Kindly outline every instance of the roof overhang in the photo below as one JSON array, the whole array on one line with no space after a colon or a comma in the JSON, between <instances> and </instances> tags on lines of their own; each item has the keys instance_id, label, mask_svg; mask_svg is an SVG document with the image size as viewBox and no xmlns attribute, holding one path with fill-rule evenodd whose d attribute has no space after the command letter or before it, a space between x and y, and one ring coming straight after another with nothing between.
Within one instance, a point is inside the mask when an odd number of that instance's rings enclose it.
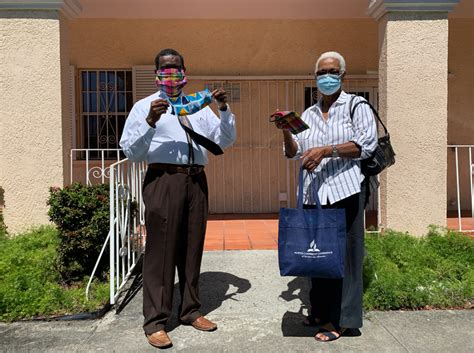
<instances>
[{"instance_id":1,"label":"roof overhang","mask_svg":"<svg viewBox=\"0 0 474 353\"><path fill-rule=\"evenodd\" d=\"M448 13L454 10L454 6L458 4L461 0L371 0L368 9L368 13L374 18L378 19L387 13L400 12L441 12Z\"/></svg>"},{"instance_id":2,"label":"roof overhang","mask_svg":"<svg viewBox=\"0 0 474 353\"><path fill-rule=\"evenodd\" d=\"M0 10L18 10L22 11L33 10L55 10L59 11L69 18L73 18L79 16L82 10L82 6L80 0L50 0L46 1L42 0L18 0L14 1L10 0L0 0Z\"/></svg>"},{"instance_id":3,"label":"roof overhang","mask_svg":"<svg viewBox=\"0 0 474 353\"><path fill-rule=\"evenodd\" d=\"M371 17L380 18L385 12L402 11L425 11L450 12L450 18L455 17L474 18L474 1L470 0L223 0L176 0L170 1L156 0L0 0L0 10L56 10L60 11L70 18L89 19L236 19L308 20L313 19L367 19Z\"/></svg>"}]
</instances>

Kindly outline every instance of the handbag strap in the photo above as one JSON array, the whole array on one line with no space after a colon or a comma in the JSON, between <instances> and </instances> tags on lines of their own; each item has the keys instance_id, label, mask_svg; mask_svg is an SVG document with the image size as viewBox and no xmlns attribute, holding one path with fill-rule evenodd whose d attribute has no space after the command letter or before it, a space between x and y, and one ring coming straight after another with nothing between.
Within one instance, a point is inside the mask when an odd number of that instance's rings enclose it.
<instances>
[{"instance_id":1,"label":"handbag strap","mask_svg":"<svg viewBox=\"0 0 474 353\"><path fill-rule=\"evenodd\" d=\"M389 135L388 131L386 127L380 118L378 113L376 109L366 100L364 99L358 102L353 106L352 105L353 102L356 96L357 95L353 95L350 101L350 118L352 122L355 111L355 109L361 104L365 104L369 105L377 120L383 127L384 129L385 135Z\"/></svg>"},{"instance_id":2,"label":"handbag strap","mask_svg":"<svg viewBox=\"0 0 474 353\"><path fill-rule=\"evenodd\" d=\"M301 163L299 173L298 191L297 204L297 208L299 209L303 209L303 183L304 185L303 176L303 166L301 161ZM315 188L310 184L310 190L311 188L313 198L315 201L317 209L322 209L318 194Z\"/></svg>"}]
</instances>

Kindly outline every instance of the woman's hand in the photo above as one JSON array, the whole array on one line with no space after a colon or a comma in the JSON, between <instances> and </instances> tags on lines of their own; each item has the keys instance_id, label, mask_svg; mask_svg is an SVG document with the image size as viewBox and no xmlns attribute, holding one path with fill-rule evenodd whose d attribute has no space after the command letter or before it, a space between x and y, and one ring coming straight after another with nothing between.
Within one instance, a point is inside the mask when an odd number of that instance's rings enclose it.
<instances>
[{"instance_id":1,"label":"woman's hand","mask_svg":"<svg viewBox=\"0 0 474 353\"><path fill-rule=\"evenodd\" d=\"M298 149L298 147L292 136L292 134L288 128L289 128L288 123L283 119L279 119L273 116L281 110L278 109L271 115L271 120L269 121L274 121L275 125L278 129L282 131L284 140L284 144L285 156L289 158L293 158L296 154ZM273 117L274 120L272 120Z\"/></svg>"},{"instance_id":2,"label":"woman's hand","mask_svg":"<svg viewBox=\"0 0 474 353\"><path fill-rule=\"evenodd\" d=\"M281 129L285 131L285 130L288 131L287 129L287 125L285 121L279 120L281 121L275 121L275 126L279 129Z\"/></svg>"},{"instance_id":3,"label":"woman's hand","mask_svg":"<svg viewBox=\"0 0 474 353\"><path fill-rule=\"evenodd\" d=\"M331 150L329 147L325 146L326 147L316 147L309 149L303 153L302 157L303 161L303 168L304 168L311 172L320 164L323 159L330 156L331 154Z\"/></svg>"},{"instance_id":4,"label":"woman's hand","mask_svg":"<svg viewBox=\"0 0 474 353\"><path fill-rule=\"evenodd\" d=\"M275 119L274 123L277 128L282 130L286 130L287 126L287 123L282 119ZM272 116L280 111L279 109L276 109Z\"/></svg>"}]
</instances>

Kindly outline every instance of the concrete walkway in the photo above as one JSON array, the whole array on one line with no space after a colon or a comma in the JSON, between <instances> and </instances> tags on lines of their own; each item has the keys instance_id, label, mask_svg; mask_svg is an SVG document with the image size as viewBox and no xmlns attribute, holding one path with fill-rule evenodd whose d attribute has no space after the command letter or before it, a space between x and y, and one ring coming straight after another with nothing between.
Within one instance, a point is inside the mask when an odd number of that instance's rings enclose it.
<instances>
[{"instance_id":1,"label":"concrete walkway","mask_svg":"<svg viewBox=\"0 0 474 353\"><path fill-rule=\"evenodd\" d=\"M214 251L204 253L201 282L202 311L219 325L219 329L211 333L195 331L192 327L178 325L176 317L176 306L169 326L170 336L175 345L166 351L213 352L297 352L302 351L357 352L472 352L474 345L474 310L455 311L381 312L367 312L361 337L344 337L332 343L319 343L312 338L316 329L303 327L300 320L307 310L308 280L301 278L283 278L279 276L276 251ZM113 310L100 320L88 321L24 322L0 325L0 352L62 352L87 351L126 352L157 351L149 346L142 332L141 295L140 290L117 316Z\"/></svg>"}]
</instances>

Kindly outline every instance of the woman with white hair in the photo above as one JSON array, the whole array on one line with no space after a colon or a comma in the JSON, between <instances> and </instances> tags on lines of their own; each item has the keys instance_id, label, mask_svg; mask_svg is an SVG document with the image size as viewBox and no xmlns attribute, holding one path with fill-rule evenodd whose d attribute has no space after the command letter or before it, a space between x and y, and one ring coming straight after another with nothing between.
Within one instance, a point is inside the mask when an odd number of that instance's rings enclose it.
<instances>
[{"instance_id":1,"label":"woman with white hair","mask_svg":"<svg viewBox=\"0 0 474 353\"><path fill-rule=\"evenodd\" d=\"M312 326L320 326L314 338L322 343L340 338L349 329L359 329L362 325L362 304L363 284L362 273L364 250L364 211L366 195L365 191L366 181L361 169L360 161L370 156L377 146L377 132L376 123L368 105L362 103L356 108L352 121L350 115L350 107L364 98L348 94L342 90L342 82L346 73L346 64L342 55L336 52L326 52L319 57L316 63L315 73L316 85L321 97L316 104L310 107L300 117L311 128L293 136L289 130L283 129L285 154L290 159L300 158L305 169L303 194L304 208L315 208L314 202L310 196L310 188L316 188L321 205L325 208L345 208L347 230L344 279L312 278L310 295L311 309L310 313L303 323ZM281 124L277 123L277 128L284 128Z\"/></svg>"}]
</instances>

